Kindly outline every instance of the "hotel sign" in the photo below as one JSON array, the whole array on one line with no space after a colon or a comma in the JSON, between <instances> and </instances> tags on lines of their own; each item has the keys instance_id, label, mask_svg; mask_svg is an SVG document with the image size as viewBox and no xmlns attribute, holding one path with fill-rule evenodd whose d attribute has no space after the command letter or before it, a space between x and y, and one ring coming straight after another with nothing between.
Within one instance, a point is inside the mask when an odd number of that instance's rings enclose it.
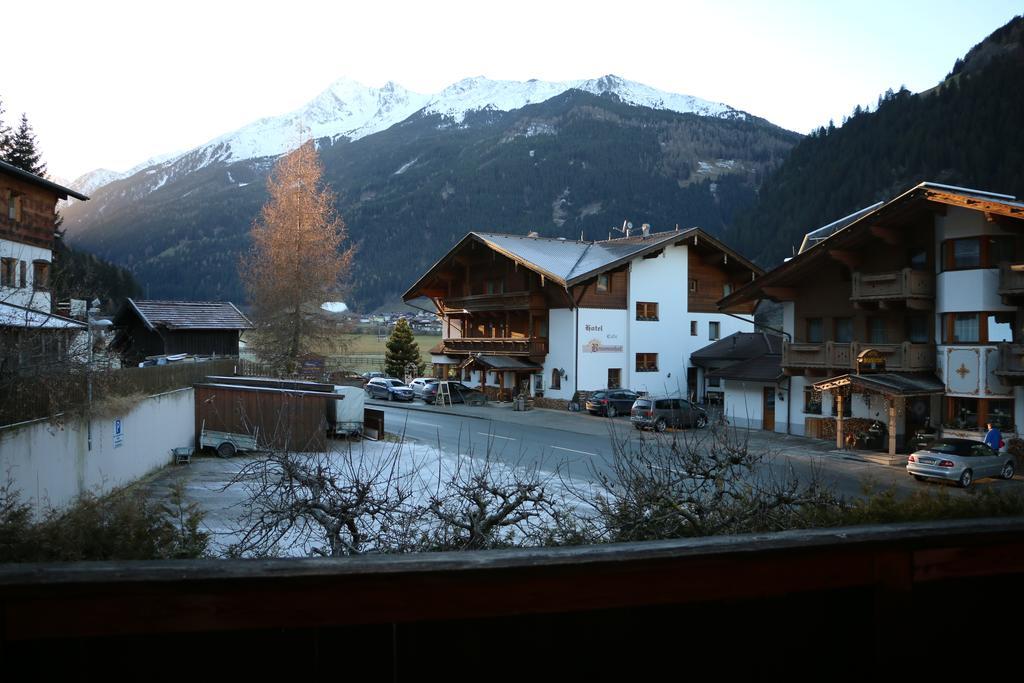
<instances>
[{"instance_id":1,"label":"hotel sign","mask_svg":"<svg viewBox=\"0 0 1024 683\"><path fill-rule=\"evenodd\" d=\"M586 353L620 353L624 350L622 345L618 341L618 334L614 333L605 333L603 324L584 324L584 330L591 338L583 344L582 351Z\"/></svg>"},{"instance_id":2,"label":"hotel sign","mask_svg":"<svg viewBox=\"0 0 1024 683\"><path fill-rule=\"evenodd\" d=\"M868 348L858 354L857 359L857 370L858 374L862 374L874 372L885 372L886 366L886 358L882 353L875 349Z\"/></svg>"}]
</instances>

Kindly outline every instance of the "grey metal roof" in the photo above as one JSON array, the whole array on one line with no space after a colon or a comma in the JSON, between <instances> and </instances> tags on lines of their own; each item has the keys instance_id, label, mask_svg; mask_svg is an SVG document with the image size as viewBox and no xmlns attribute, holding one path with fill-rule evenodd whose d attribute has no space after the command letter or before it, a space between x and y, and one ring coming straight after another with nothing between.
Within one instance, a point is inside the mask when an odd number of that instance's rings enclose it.
<instances>
[{"instance_id":1,"label":"grey metal roof","mask_svg":"<svg viewBox=\"0 0 1024 683\"><path fill-rule=\"evenodd\" d=\"M734 380L760 382L776 382L784 376L781 366L781 354L765 354L758 357L734 363L722 368L714 370L708 372L708 377L718 377L729 380Z\"/></svg>"},{"instance_id":2,"label":"grey metal roof","mask_svg":"<svg viewBox=\"0 0 1024 683\"><path fill-rule=\"evenodd\" d=\"M254 325L230 302L135 300L129 298L115 318L115 324L120 324L128 310L133 310L150 330L159 328L174 330L192 329L213 330L235 330L252 329Z\"/></svg>"},{"instance_id":3,"label":"grey metal roof","mask_svg":"<svg viewBox=\"0 0 1024 683\"><path fill-rule=\"evenodd\" d=\"M878 202L827 225L809 232L805 236L798 253L802 253L822 242L885 205L896 202L922 188L928 188L953 192L965 196L983 200L994 201L1011 206L1024 208L1024 203L1020 202L1012 195L942 184L928 181L924 181L891 200Z\"/></svg>"},{"instance_id":4,"label":"grey metal roof","mask_svg":"<svg viewBox=\"0 0 1024 683\"><path fill-rule=\"evenodd\" d=\"M645 238L632 238L606 241L582 242L552 238L473 232L476 237L494 249L512 258L529 264L542 271L549 277L563 284L572 284L614 263L629 259L650 248L686 236L691 230L654 233Z\"/></svg>"},{"instance_id":5,"label":"grey metal roof","mask_svg":"<svg viewBox=\"0 0 1024 683\"><path fill-rule=\"evenodd\" d=\"M691 354L691 360L697 365L703 366L706 362L724 360L743 361L750 360L766 354L781 354L782 340L781 336L758 332L737 332L710 344Z\"/></svg>"},{"instance_id":6,"label":"grey metal roof","mask_svg":"<svg viewBox=\"0 0 1024 683\"><path fill-rule=\"evenodd\" d=\"M89 197L37 175L28 172L18 167L0 160L0 171L20 178L35 185L43 187L52 191L64 200L69 196L82 201L88 201Z\"/></svg>"}]
</instances>

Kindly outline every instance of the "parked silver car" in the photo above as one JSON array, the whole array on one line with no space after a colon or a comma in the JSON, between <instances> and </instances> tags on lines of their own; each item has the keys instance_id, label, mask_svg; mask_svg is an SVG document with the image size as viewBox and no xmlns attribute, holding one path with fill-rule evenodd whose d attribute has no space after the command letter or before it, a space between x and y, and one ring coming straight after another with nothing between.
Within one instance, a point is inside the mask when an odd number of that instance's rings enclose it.
<instances>
[{"instance_id":1,"label":"parked silver car","mask_svg":"<svg viewBox=\"0 0 1024 683\"><path fill-rule=\"evenodd\" d=\"M997 452L985 443L969 439L955 438L942 438L924 449L917 451L908 457L907 472L919 481L932 478L954 481L961 487L968 488L976 478L996 476L1006 479L1012 479L1014 475L1014 459L1011 455Z\"/></svg>"},{"instance_id":2,"label":"parked silver car","mask_svg":"<svg viewBox=\"0 0 1024 683\"><path fill-rule=\"evenodd\" d=\"M428 384L435 383L439 381L437 378L427 377L420 377L412 380L408 385L412 390L415 397L422 399L423 391Z\"/></svg>"}]
</instances>

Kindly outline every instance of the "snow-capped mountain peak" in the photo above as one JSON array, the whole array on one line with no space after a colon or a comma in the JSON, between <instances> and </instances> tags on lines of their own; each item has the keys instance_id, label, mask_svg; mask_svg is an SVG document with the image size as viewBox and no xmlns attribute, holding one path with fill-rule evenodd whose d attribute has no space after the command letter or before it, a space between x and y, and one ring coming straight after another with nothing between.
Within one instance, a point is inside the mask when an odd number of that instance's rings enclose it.
<instances>
[{"instance_id":1,"label":"snow-capped mountain peak","mask_svg":"<svg viewBox=\"0 0 1024 683\"><path fill-rule=\"evenodd\" d=\"M598 95L611 93L630 104L678 112L725 118L745 118L746 114L724 104L707 101L691 96L667 92L611 74L594 79L555 82L532 79L526 81L494 80L481 75L465 78L432 95L413 92L390 80L378 89L347 78L337 79L304 106L286 114L259 119L233 132L219 136L192 150L153 158L121 174L102 169L82 175L72 186L94 191L103 185L145 171L154 177L150 192L161 187L170 175L193 171L215 162L230 162L263 157L274 157L289 151L305 138L347 138L354 140L382 131L420 111L429 115L437 115L462 123L467 113L485 110L508 111L544 101L575 88Z\"/></svg>"}]
</instances>

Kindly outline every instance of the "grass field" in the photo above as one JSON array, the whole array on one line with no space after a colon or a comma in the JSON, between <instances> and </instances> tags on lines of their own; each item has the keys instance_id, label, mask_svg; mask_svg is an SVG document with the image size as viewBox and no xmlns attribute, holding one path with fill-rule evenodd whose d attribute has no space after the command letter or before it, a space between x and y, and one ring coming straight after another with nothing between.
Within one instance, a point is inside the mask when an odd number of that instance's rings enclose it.
<instances>
[{"instance_id":1,"label":"grass field","mask_svg":"<svg viewBox=\"0 0 1024 683\"><path fill-rule=\"evenodd\" d=\"M373 334L352 334L343 336L346 346L338 351L342 354L384 354L386 350L385 339L378 340L377 336ZM441 341L441 336L415 336L422 357L428 361L428 350Z\"/></svg>"}]
</instances>

